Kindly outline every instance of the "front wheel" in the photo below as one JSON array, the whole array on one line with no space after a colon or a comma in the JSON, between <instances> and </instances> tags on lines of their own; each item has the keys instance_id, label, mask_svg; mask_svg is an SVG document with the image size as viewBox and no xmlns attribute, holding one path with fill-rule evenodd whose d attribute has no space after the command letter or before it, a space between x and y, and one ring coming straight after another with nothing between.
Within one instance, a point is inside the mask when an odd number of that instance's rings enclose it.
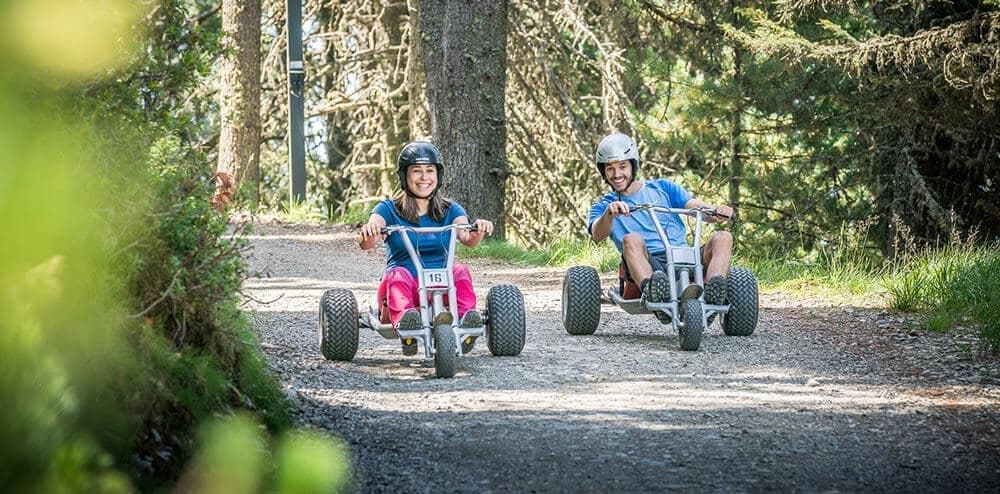
<instances>
[{"instance_id":1,"label":"front wheel","mask_svg":"<svg viewBox=\"0 0 1000 494\"><path fill-rule=\"evenodd\" d=\"M523 296L517 287L512 285L497 285L490 289L487 296L487 345L493 356L516 356L520 354L525 343L525 314Z\"/></svg>"},{"instance_id":2,"label":"front wheel","mask_svg":"<svg viewBox=\"0 0 1000 494\"><path fill-rule=\"evenodd\" d=\"M704 316L701 301L697 299L687 299L682 302L681 311L681 320L683 325L679 330L679 341L681 349L687 351L695 351L699 349L704 327Z\"/></svg>"},{"instance_id":3,"label":"front wheel","mask_svg":"<svg viewBox=\"0 0 1000 494\"><path fill-rule=\"evenodd\" d=\"M454 376L456 371L456 359L457 361L455 333L450 324L442 324L433 328L434 352L434 361L436 376L443 378L450 378Z\"/></svg>"},{"instance_id":4,"label":"front wheel","mask_svg":"<svg viewBox=\"0 0 1000 494\"><path fill-rule=\"evenodd\" d=\"M745 268L733 268L728 277L728 285L727 296L730 306L729 311L722 316L722 326L725 334L731 336L748 336L753 334L758 322L759 303L758 288L758 282L753 272Z\"/></svg>"},{"instance_id":5,"label":"front wheel","mask_svg":"<svg viewBox=\"0 0 1000 494\"><path fill-rule=\"evenodd\" d=\"M572 335L592 335L598 327L601 311L600 286L600 280L596 269L588 266L573 266L566 272L563 283L562 304L562 319L565 330Z\"/></svg>"},{"instance_id":6,"label":"front wheel","mask_svg":"<svg viewBox=\"0 0 1000 494\"><path fill-rule=\"evenodd\" d=\"M319 334L321 352L327 360L348 361L352 360L358 350L359 332L359 319L357 303L352 291L344 289L332 289L327 291L321 296L319 311Z\"/></svg>"}]
</instances>

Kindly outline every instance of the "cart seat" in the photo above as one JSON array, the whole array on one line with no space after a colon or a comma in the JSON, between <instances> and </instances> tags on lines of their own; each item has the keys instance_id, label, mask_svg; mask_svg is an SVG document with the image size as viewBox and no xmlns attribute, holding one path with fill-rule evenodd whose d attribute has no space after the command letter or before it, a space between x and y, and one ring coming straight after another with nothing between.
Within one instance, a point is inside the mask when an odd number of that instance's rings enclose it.
<instances>
[{"instance_id":1,"label":"cart seat","mask_svg":"<svg viewBox=\"0 0 1000 494\"><path fill-rule=\"evenodd\" d=\"M636 282L626 275L624 260L619 265L619 292L623 298L628 300L640 298L641 294L640 288Z\"/></svg>"}]
</instances>

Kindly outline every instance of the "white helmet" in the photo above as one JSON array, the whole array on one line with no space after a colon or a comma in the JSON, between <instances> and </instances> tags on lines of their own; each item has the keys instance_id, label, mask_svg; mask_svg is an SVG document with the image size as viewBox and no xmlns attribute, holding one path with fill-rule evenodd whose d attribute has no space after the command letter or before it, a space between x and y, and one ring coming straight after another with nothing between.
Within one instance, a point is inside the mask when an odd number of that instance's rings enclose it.
<instances>
[{"instance_id":1,"label":"white helmet","mask_svg":"<svg viewBox=\"0 0 1000 494\"><path fill-rule=\"evenodd\" d=\"M607 182L605 174L605 168L609 162L629 160L632 165L632 175L629 183L634 180L639 171L640 163L637 147L634 141L628 136L624 134L616 132L608 135L602 139L597 148L596 155L596 166L602 178Z\"/></svg>"}]
</instances>

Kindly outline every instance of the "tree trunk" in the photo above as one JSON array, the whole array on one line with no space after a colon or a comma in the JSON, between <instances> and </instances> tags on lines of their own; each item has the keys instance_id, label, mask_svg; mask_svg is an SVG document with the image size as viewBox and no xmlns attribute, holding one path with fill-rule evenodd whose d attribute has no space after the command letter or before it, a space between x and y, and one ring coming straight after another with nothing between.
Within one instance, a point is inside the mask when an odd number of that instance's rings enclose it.
<instances>
[{"instance_id":1,"label":"tree trunk","mask_svg":"<svg viewBox=\"0 0 1000 494\"><path fill-rule=\"evenodd\" d=\"M505 183L509 173L506 157L505 93L506 77L507 0L421 0L419 5L421 48L425 71L433 137L445 160L444 191L467 208L471 219L485 218L495 222L495 237L505 239Z\"/></svg>"},{"instance_id":2,"label":"tree trunk","mask_svg":"<svg viewBox=\"0 0 1000 494\"><path fill-rule=\"evenodd\" d=\"M635 135L628 117L626 103L622 101L620 90L620 71L614 68L622 62L617 56L611 53L607 53L602 50L602 55L599 60L602 65L601 94L603 125L603 135L615 130L627 134L637 141L640 139ZM602 18L607 19L608 29L600 30L601 45L607 49L616 46L618 38L627 38L626 28L622 23L620 12L622 6L612 0L601 0Z\"/></svg>"},{"instance_id":3,"label":"tree trunk","mask_svg":"<svg viewBox=\"0 0 1000 494\"><path fill-rule=\"evenodd\" d=\"M409 99L405 78L406 74L404 69L391 71L387 76L387 93L393 96L384 101L380 110L382 127L382 159L383 167L380 173L380 181L383 195L388 195L397 182L396 159L400 151L409 139L410 134ZM391 4L383 9L380 20L392 47L402 46L404 41L403 36L408 6L404 2Z\"/></svg>"},{"instance_id":4,"label":"tree trunk","mask_svg":"<svg viewBox=\"0 0 1000 494\"><path fill-rule=\"evenodd\" d=\"M222 4L222 25L224 33L223 45L226 51L221 61L220 111L221 127L217 170L231 174L242 197L246 197L254 208L259 202L260 173L259 168L261 133L260 115L261 19L261 0L224 0Z\"/></svg>"},{"instance_id":5,"label":"tree trunk","mask_svg":"<svg viewBox=\"0 0 1000 494\"><path fill-rule=\"evenodd\" d=\"M744 164L742 160L742 118L744 110L743 86L742 82L743 74L742 59L744 51L737 43L733 43L733 86L732 90L733 100L730 117L730 128L729 143L730 165L728 186L729 198L729 206L736 210L740 207L741 199L740 187L744 173ZM739 229L739 222L733 220L730 224L730 232L733 237L734 246L738 245ZM739 21L737 14L738 2L730 2L730 8L732 21L736 27Z\"/></svg>"},{"instance_id":6,"label":"tree trunk","mask_svg":"<svg viewBox=\"0 0 1000 494\"><path fill-rule=\"evenodd\" d=\"M411 139L431 139L430 119L426 88L426 77L423 59L423 49L424 42L421 35L421 17L418 13L419 5L421 0L408 0L410 38L406 69L408 81L408 124Z\"/></svg>"}]
</instances>

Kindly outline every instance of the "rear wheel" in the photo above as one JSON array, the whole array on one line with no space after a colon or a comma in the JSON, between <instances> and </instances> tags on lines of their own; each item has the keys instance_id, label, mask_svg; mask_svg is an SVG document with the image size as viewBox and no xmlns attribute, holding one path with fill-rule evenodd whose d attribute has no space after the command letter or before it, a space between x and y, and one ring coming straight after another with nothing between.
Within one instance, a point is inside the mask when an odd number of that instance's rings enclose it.
<instances>
[{"instance_id":1,"label":"rear wheel","mask_svg":"<svg viewBox=\"0 0 1000 494\"><path fill-rule=\"evenodd\" d=\"M596 269L588 266L573 266L566 272L563 283L562 306L562 319L564 327L570 335L592 335L596 330L599 323L601 307L600 292L600 281Z\"/></svg>"},{"instance_id":2,"label":"rear wheel","mask_svg":"<svg viewBox=\"0 0 1000 494\"><path fill-rule=\"evenodd\" d=\"M357 302L352 291L344 289L333 289L325 291L320 300L319 317L320 351L327 360L348 361L352 360L358 350L359 330L359 320Z\"/></svg>"},{"instance_id":3,"label":"rear wheel","mask_svg":"<svg viewBox=\"0 0 1000 494\"><path fill-rule=\"evenodd\" d=\"M434 350L435 348L434 361L436 376L443 378L452 378L455 374L456 361L457 359L455 334L450 324L442 324L433 328Z\"/></svg>"},{"instance_id":4,"label":"rear wheel","mask_svg":"<svg viewBox=\"0 0 1000 494\"><path fill-rule=\"evenodd\" d=\"M731 336L748 336L753 334L758 322L759 303L758 288L758 282L753 272L745 268L733 268L728 277L728 285L727 296L730 307L728 312L722 316L722 325L724 333Z\"/></svg>"},{"instance_id":5,"label":"rear wheel","mask_svg":"<svg viewBox=\"0 0 1000 494\"><path fill-rule=\"evenodd\" d=\"M498 285L491 288L487 297L487 323L486 327L487 345L493 356L516 356L520 354L525 343L525 316L523 296L517 287L512 285Z\"/></svg>"},{"instance_id":6,"label":"rear wheel","mask_svg":"<svg viewBox=\"0 0 1000 494\"><path fill-rule=\"evenodd\" d=\"M681 305L681 319L683 326L679 328L679 341L681 349L687 351L694 351L699 349L704 327L704 321L702 305L700 300L696 299L689 299L683 301Z\"/></svg>"}]
</instances>

